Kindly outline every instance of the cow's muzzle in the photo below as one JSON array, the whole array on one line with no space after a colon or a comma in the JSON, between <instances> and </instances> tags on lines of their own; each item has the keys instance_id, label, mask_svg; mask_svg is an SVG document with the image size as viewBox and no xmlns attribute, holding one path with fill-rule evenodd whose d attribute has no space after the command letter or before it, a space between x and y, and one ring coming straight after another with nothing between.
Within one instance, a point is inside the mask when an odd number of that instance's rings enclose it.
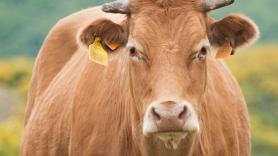
<instances>
[{"instance_id":1,"label":"cow's muzzle","mask_svg":"<svg viewBox=\"0 0 278 156\"><path fill-rule=\"evenodd\" d=\"M145 114L144 119L143 128L143 132L145 136L155 136L164 142L167 148L177 148L180 141L190 134L197 133L200 131L200 128L197 116L192 106L189 102L183 101L162 101L160 102L154 102L150 105Z\"/></svg>"}]
</instances>

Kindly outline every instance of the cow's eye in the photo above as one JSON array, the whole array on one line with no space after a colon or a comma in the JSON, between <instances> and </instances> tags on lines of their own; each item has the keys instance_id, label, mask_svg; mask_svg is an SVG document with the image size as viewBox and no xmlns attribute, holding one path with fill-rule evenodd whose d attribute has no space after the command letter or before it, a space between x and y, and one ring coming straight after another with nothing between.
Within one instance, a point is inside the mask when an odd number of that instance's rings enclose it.
<instances>
[{"instance_id":1,"label":"cow's eye","mask_svg":"<svg viewBox=\"0 0 278 156\"><path fill-rule=\"evenodd\" d=\"M198 60L203 61L205 60L208 53L209 47L207 46L203 46L197 54L197 56L196 56Z\"/></svg>"},{"instance_id":2,"label":"cow's eye","mask_svg":"<svg viewBox=\"0 0 278 156\"><path fill-rule=\"evenodd\" d=\"M130 57L135 57L139 54L138 53L135 47L131 47L129 50L129 53Z\"/></svg>"},{"instance_id":3,"label":"cow's eye","mask_svg":"<svg viewBox=\"0 0 278 156\"><path fill-rule=\"evenodd\" d=\"M142 59L143 59L143 55L134 47L130 47L129 50L129 54L132 60L138 61Z\"/></svg>"}]
</instances>

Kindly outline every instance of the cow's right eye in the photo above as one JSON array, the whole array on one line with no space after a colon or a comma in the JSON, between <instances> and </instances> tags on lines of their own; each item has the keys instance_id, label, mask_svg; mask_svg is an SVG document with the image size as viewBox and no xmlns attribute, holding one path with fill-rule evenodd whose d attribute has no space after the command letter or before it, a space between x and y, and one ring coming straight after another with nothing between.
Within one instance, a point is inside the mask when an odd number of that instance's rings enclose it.
<instances>
[{"instance_id":1,"label":"cow's right eye","mask_svg":"<svg viewBox=\"0 0 278 156\"><path fill-rule=\"evenodd\" d=\"M131 47L129 50L129 54L131 59L134 61L138 61L143 60L144 57L143 56L135 47Z\"/></svg>"},{"instance_id":2,"label":"cow's right eye","mask_svg":"<svg viewBox=\"0 0 278 156\"><path fill-rule=\"evenodd\" d=\"M146 62L144 63L149 64L149 60L147 56L145 55L140 51L136 48L134 47L130 47L129 50L129 55L131 60L137 62Z\"/></svg>"},{"instance_id":3,"label":"cow's right eye","mask_svg":"<svg viewBox=\"0 0 278 156\"><path fill-rule=\"evenodd\" d=\"M129 50L129 53L131 57L135 57L139 54L138 53L135 47L131 47Z\"/></svg>"}]
</instances>

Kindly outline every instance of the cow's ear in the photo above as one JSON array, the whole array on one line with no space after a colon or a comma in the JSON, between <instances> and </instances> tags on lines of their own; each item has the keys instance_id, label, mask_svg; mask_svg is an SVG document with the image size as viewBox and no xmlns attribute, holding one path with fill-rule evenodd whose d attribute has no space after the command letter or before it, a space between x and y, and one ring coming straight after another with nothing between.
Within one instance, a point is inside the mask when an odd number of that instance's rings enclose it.
<instances>
[{"instance_id":1,"label":"cow's ear","mask_svg":"<svg viewBox=\"0 0 278 156\"><path fill-rule=\"evenodd\" d=\"M256 25L252 20L245 16L236 14L232 14L234 15L230 15L219 21L213 22L209 25L209 39L211 43L217 50L216 58L224 58L228 56L233 55L237 49L251 43L257 39L259 35L259 31L257 26Z\"/></svg>"},{"instance_id":2,"label":"cow's ear","mask_svg":"<svg viewBox=\"0 0 278 156\"><path fill-rule=\"evenodd\" d=\"M101 19L96 21L95 21L84 28L80 30L77 36L78 38L79 44L87 49L88 49L90 44L91 45L94 41L96 37L97 37L101 38L102 42L102 44L106 44L106 46L113 50L126 45L128 39L128 35L125 24L121 25L115 23L110 20L105 19Z\"/></svg>"}]
</instances>

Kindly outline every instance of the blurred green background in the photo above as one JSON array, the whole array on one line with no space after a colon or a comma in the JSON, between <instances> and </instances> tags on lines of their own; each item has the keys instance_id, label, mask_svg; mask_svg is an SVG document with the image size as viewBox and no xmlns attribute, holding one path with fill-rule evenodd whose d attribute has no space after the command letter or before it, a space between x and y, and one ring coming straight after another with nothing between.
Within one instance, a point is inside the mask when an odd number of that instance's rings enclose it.
<instances>
[{"instance_id":1,"label":"blurred green background","mask_svg":"<svg viewBox=\"0 0 278 156\"><path fill-rule=\"evenodd\" d=\"M44 1L40 0L1 0L0 3L0 100L0 156L14 156L18 155L23 121L23 117L29 80L31 75L32 65L39 49L47 33L56 22L61 18L76 11L96 5L102 4L106 0L50 0ZM277 8L278 4L278 0L237 0L234 5L219 10L212 13L215 18L221 18L232 12L236 12L243 13L252 18L258 24L261 31L261 38L259 42L251 47L242 51L242 53L228 59L227 61L232 71L239 81L247 100L250 113L252 126L253 156L278 156L278 57L278 13Z\"/></svg>"}]
</instances>

